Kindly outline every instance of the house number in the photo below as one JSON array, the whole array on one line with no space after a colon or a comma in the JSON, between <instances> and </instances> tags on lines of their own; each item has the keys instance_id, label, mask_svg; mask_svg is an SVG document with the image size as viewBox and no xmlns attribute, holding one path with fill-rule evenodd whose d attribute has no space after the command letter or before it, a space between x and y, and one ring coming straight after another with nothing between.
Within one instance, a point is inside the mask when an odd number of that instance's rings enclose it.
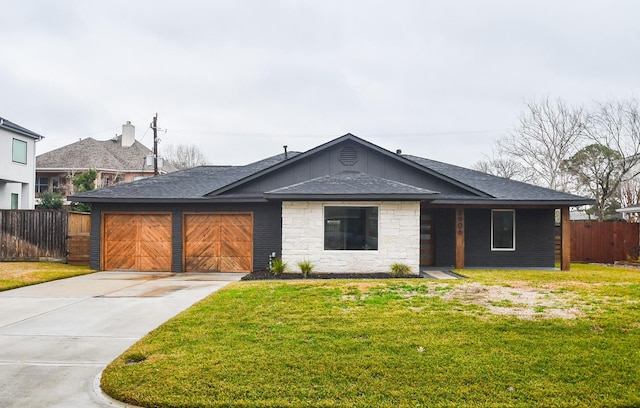
<instances>
[{"instance_id":1,"label":"house number","mask_svg":"<svg viewBox=\"0 0 640 408\"><path fill-rule=\"evenodd\" d=\"M464 231L464 215L463 210L459 209L457 211L456 209L457 215L457 235L463 235Z\"/></svg>"}]
</instances>

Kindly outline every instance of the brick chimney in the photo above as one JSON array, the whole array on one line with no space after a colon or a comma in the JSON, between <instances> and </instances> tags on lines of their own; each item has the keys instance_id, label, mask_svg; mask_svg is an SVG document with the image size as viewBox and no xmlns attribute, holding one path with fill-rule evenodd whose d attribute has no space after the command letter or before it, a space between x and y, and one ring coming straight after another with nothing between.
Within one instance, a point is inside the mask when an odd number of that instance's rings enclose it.
<instances>
[{"instance_id":1,"label":"brick chimney","mask_svg":"<svg viewBox=\"0 0 640 408\"><path fill-rule=\"evenodd\" d=\"M132 122L128 121L122 125L122 134L121 141L122 147L130 147L134 144L135 140L135 126L130 123Z\"/></svg>"}]
</instances>

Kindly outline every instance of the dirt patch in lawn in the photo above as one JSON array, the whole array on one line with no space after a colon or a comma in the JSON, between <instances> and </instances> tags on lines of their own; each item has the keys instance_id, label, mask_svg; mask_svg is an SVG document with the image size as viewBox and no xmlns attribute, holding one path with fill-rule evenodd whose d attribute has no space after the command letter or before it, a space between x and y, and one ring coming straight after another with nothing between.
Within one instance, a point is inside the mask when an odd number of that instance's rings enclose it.
<instances>
[{"instance_id":1,"label":"dirt patch in lawn","mask_svg":"<svg viewBox=\"0 0 640 408\"><path fill-rule=\"evenodd\" d=\"M524 319L549 318L572 319L585 315L580 309L584 304L577 295L569 292L557 293L551 291L538 289L525 286L510 287L496 286L490 286L477 283L467 283L454 286L450 290L441 295L442 300L457 299L464 304L475 304L485 307L490 314L512 316Z\"/></svg>"},{"instance_id":2,"label":"dirt patch in lawn","mask_svg":"<svg viewBox=\"0 0 640 408\"><path fill-rule=\"evenodd\" d=\"M393 293L405 299L426 298L438 298L445 301L456 302L465 305L479 305L483 309L470 311L475 314L512 316L521 319L549 319L553 318L572 319L584 316L587 306L584 300L580 298L578 294L564 290L556 290L544 288L536 288L524 285L512 286L487 285L475 282L446 284L394 285L385 286L378 284L357 285L359 284L347 285L348 290L340 299L348 301L362 301L378 296ZM419 311L425 310L429 306L411 306L410 310ZM353 289L357 289L356 293L351 293Z\"/></svg>"}]
</instances>

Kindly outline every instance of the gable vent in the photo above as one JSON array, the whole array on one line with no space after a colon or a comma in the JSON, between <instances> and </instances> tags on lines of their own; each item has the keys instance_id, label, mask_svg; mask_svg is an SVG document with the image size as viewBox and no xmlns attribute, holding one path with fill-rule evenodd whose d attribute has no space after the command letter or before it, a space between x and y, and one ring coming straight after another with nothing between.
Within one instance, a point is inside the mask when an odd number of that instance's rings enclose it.
<instances>
[{"instance_id":1,"label":"gable vent","mask_svg":"<svg viewBox=\"0 0 640 408\"><path fill-rule=\"evenodd\" d=\"M358 160L358 155L356 149L350 146L346 146L340 150L339 155L339 160L342 165L347 166L353 166Z\"/></svg>"}]
</instances>

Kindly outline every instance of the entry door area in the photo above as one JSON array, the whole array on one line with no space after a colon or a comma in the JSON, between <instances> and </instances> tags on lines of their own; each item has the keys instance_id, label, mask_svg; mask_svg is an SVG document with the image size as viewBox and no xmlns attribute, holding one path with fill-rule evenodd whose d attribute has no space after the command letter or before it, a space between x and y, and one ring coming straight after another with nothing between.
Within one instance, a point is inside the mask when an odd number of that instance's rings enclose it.
<instances>
[{"instance_id":1,"label":"entry door area","mask_svg":"<svg viewBox=\"0 0 640 408\"><path fill-rule=\"evenodd\" d=\"M433 210L426 210L423 208L420 215L420 266L434 266L434 227Z\"/></svg>"},{"instance_id":2,"label":"entry door area","mask_svg":"<svg viewBox=\"0 0 640 408\"><path fill-rule=\"evenodd\" d=\"M146 213L105 213L103 217L103 270L159 271L171 271L171 214L167 213L150 214Z\"/></svg>"},{"instance_id":3,"label":"entry door area","mask_svg":"<svg viewBox=\"0 0 640 408\"><path fill-rule=\"evenodd\" d=\"M183 249L184 257L183 262L185 272L251 272L253 263L253 218L251 213L239 213L235 214L221 213L186 213L183 219Z\"/></svg>"}]
</instances>

